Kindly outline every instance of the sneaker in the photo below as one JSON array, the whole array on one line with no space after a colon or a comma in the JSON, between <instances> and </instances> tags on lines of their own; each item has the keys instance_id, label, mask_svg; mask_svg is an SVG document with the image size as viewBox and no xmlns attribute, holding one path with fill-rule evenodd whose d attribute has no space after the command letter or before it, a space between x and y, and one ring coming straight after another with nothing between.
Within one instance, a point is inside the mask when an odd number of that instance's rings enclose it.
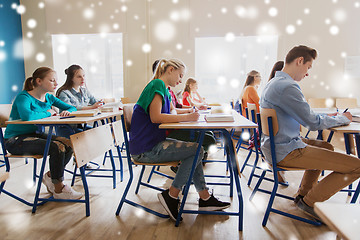
<instances>
[{"instance_id":1,"label":"sneaker","mask_svg":"<svg viewBox=\"0 0 360 240\"><path fill-rule=\"evenodd\" d=\"M46 187L47 191L52 194L56 193L55 192L55 187L53 183L52 182L51 178L45 173L43 176L42 182Z\"/></svg>"},{"instance_id":2,"label":"sneaker","mask_svg":"<svg viewBox=\"0 0 360 240\"><path fill-rule=\"evenodd\" d=\"M172 171L176 174L178 170L178 166L172 166L170 167L171 171Z\"/></svg>"},{"instance_id":3,"label":"sneaker","mask_svg":"<svg viewBox=\"0 0 360 240\"><path fill-rule=\"evenodd\" d=\"M313 218L319 221L321 221L320 217L315 213L314 208L309 206L304 202L302 198L301 197L297 203L297 207L303 212Z\"/></svg>"},{"instance_id":4,"label":"sneaker","mask_svg":"<svg viewBox=\"0 0 360 240\"><path fill-rule=\"evenodd\" d=\"M293 202L297 204L299 201L299 200L304 198L304 196L303 196L299 194L299 195L296 196L293 201L295 201Z\"/></svg>"},{"instance_id":5,"label":"sneaker","mask_svg":"<svg viewBox=\"0 0 360 240\"><path fill-rule=\"evenodd\" d=\"M64 186L61 193L56 193L55 191L53 195L55 199L71 199L76 200L74 199L79 199L84 195L81 193L76 191L70 187L66 185L64 185Z\"/></svg>"},{"instance_id":6,"label":"sneaker","mask_svg":"<svg viewBox=\"0 0 360 240\"><path fill-rule=\"evenodd\" d=\"M165 209L168 214L173 221L177 221L176 220L178 216L178 210L180 202L180 200L179 199L175 199L169 196L169 189L166 190L157 194L159 200L162 205ZM182 221L182 218L179 220Z\"/></svg>"},{"instance_id":7,"label":"sneaker","mask_svg":"<svg viewBox=\"0 0 360 240\"><path fill-rule=\"evenodd\" d=\"M228 208L231 204L228 202L224 202L220 201L216 198L212 194L208 200L207 201L203 200L200 197L199 202L199 210L208 211L217 211Z\"/></svg>"}]
</instances>

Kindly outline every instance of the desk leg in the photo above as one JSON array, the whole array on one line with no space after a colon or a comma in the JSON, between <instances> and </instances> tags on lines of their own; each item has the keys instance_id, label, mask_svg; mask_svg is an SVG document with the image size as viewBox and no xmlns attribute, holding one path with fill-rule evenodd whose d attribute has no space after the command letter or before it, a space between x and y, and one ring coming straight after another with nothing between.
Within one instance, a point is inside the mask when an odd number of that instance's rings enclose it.
<instances>
[{"instance_id":1,"label":"desk leg","mask_svg":"<svg viewBox=\"0 0 360 240\"><path fill-rule=\"evenodd\" d=\"M46 145L44 151L43 160L39 176L39 178L36 192L33 206L32 213L35 213L37 208L40 191L45 168L47 158L51 140L52 136L53 127L52 124L49 128Z\"/></svg>"},{"instance_id":2,"label":"desk leg","mask_svg":"<svg viewBox=\"0 0 360 240\"><path fill-rule=\"evenodd\" d=\"M243 227L243 201L238 171L239 173L236 158L235 151L231 137L228 131L226 130L222 130L226 145L227 145L228 150L228 154L230 158L229 164L230 168L233 173L233 177L234 177L237 190L238 199L239 205L239 210L238 214L239 218L239 223L238 227L239 231L242 231Z\"/></svg>"},{"instance_id":3,"label":"desk leg","mask_svg":"<svg viewBox=\"0 0 360 240\"><path fill-rule=\"evenodd\" d=\"M360 158L360 134L354 134L356 146L357 154L358 158ZM358 185L354 194L352 198L350 203L356 203L358 197L360 192L360 180L358 184Z\"/></svg>"},{"instance_id":4,"label":"desk leg","mask_svg":"<svg viewBox=\"0 0 360 240\"><path fill-rule=\"evenodd\" d=\"M185 186L184 192L183 193L183 197L178 214L177 220L176 221L175 226L178 226L180 222L181 216L183 212L185 203L187 198L188 193L192 180L192 179L195 169L197 162L204 138L205 130L201 130L200 133L198 144L198 146L195 157L193 163L192 168L190 173L189 178Z\"/></svg>"},{"instance_id":5,"label":"desk leg","mask_svg":"<svg viewBox=\"0 0 360 240\"><path fill-rule=\"evenodd\" d=\"M90 216L90 211L89 194L88 185L87 183L85 171L85 166L81 166L83 167L80 167L80 171L83 184L85 195L86 212L86 216Z\"/></svg>"}]
</instances>

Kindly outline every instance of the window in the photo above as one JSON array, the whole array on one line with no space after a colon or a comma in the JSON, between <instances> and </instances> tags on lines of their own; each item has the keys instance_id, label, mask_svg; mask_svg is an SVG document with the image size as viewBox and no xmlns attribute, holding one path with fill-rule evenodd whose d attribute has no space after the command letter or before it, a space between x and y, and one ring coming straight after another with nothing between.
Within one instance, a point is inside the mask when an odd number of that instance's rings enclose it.
<instances>
[{"instance_id":1,"label":"window","mask_svg":"<svg viewBox=\"0 0 360 240\"><path fill-rule=\"evenodd\" d=\"M66 78L64 70L73 64L79 65L84 69L86 82L87 87L94 96L98 98L108 98L112 97L119 99L124 96L123 81L123 58L122 37L122 33L110 33L105 35L97 34L84 34L52 35L53 55L54 67L57 72L59 87L65 82Z\"/></svg>"},{"instance_id":2,"label":"window","mask_svg":"<svg viewBox=\"0 0 360 240\"><path fill-rule=\"evenodd\" d=\"M232 99L238 99L244 85L247 75L245 75L253 69L261 73L262 81L258 91L259 96L268 79L272 68L277 59L277 54L278 36L245 36L243 37L235 37L233 41L226 41L225 37L217 37L195 38L195 78L198 82L200 94L204 97L208 103L216 102L227 103Z\"/></svg>"}]
</instances>

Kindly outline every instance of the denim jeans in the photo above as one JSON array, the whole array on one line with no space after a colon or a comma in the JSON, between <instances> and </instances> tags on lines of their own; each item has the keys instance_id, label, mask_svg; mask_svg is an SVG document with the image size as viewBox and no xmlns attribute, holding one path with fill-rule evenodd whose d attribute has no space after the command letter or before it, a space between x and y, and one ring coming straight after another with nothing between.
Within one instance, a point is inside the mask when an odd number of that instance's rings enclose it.
<instances>
[{"instance_id":1,"label":"denim jeans","mask_svg":"<svg viewBox=\"0 0 360 240\"><path fill-rule=\"evenodd\" d=\"M66 165L72 157L73 151L70 145L70 141L64 138L55 136L53 134L49 149L49 159L51 178L54 184L62 182L64 178L64 169ZM8 152L15 155L43 155L46 143L47 134L43 133L33 133L31 134L25 134L10 138L5 140L5 145Z\"/></svg>"},{"instance_id":2,"label":"denim jeans","mask_svg":"<svg viewBox=\"0 0 360 240\"><path fill-rule=\"evenodd\" d=\"M182 130L177 129L175 130L171 130L168 136L170 138L188 142L196 142L199 135L199 133L198 131L194 132L193 130ZM204 135L204 137L202 145L205 151L208 151L209 147L212 145L216 144L216 140L212 131L206 131Z\"/></svg>"},{"instance_id":3,"label":"denim jeans","mask_svg":"<svg viewBox=\"0 0 360 240\"><path fill-rule=\"evenodd\" d=\"M144 163L159 163L176 161L180 161L180 165L177 172L174 180L172 186L176 188L181 190L188 180L198 145L198 143L189 142L185 142L169 138L165 139L167 140L161 142L154 146L152 150L138 155L131 155L136 161ZM193 177L193 181L196 189L199 192L203 190L207 189L204 176L203 167L201 161L203 157L204 151L202 147L197 161L197 163Z\"/></svg>"}]
</instances>

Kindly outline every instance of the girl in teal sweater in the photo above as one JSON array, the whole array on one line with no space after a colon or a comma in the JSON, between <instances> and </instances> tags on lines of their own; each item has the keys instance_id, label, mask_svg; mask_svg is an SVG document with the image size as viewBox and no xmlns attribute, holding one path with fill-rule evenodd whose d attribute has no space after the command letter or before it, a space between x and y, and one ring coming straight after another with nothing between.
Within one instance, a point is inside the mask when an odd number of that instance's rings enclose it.
<instances>
[{"instance_id":1,"label":"girl in teal sweater","mask_svg":"<svg viewBox=\"0 0 360 240\"><path fill-rule=\"evenodd\" d=\"M50 68L46 67L41 67L36 69L32 76L27 79L24 84L24 90L18 94L14 101L10 115L10 120L20 120L27 121L45 118L57 114L51 107L54 106L62 110L60 116L68 116L73 111L77 109L58 99L48 92L54 92L57 85L56 76L56 72ZM78 199L82 197L81 193L75 191L70 187L63 184L64 168L72 156L73 153L69 139L53 136L49 149L49 157L50 171L43 175L43 182L47 188L48 192L53 194L54 198L61 199ZM34 125L21 125L9 124L5 131L5 144L6 148L11 154L18 155L42 155L46 144L47 134L41 132L37 132L37 127Z\"/></svg>"}]
</instances>

